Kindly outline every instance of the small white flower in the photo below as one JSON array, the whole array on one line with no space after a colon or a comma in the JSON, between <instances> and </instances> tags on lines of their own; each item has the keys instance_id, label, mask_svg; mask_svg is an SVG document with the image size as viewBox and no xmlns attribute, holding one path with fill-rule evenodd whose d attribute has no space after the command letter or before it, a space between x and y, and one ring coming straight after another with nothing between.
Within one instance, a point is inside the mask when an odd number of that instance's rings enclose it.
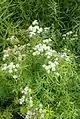
<instances>
[{"instance_id":1,"label":"small white flower","mask_svg":"<svg viewBox=\"0 0 80 119\"><path fill-rule=\"evenodd\" d=\"M33 105L33 101L31 100L29 102L31 108Z\"/></svg>"},{"instance_id":2,"label":"small white flower","mask_svg":"<svg viewBox=\"0 0 80 119\"><path fill-rule=\"evenodd\" d=\"M49 29L49 27L45 27L44 30L45 34Z\"/></svg>"},{"instance_id":3,"label":"small white flower","mask_svg":"<svg viewBox=\"0 0 80 119\"><path fill-rule=\"evenodd\" d=\"M40 113L43 113L43 109L41 107L39 110Z\"/></svg>"},{"instance_id":4,"label":"small white flower","mask_svg":"<svg viewBox=\"0 0 80 119\"><path fill-rule=\"evenodd\" d=\"M39 107L42 108L44 106L41 104L39 104Z\"/></svg>"},{"instance_id":5,"label":"small white flower","mask_svg":"<svg viewBox=\"0 0 80 119\"><path fill-rule=\"evenodd\" d=\"M65 34L70 35L74 32L70 31Z\"/></svg>"},{"instance_id":6,"label":"small white flower","mask_svg":"<svg viewBox=\"0 0 80 119\"><path fill-rule=\"evenodd\" d=\"M14 71L17 72L17 69L15 67Z\"/></svg>"},{"instance_id":7,"label":"small white flower","mask_svg":"<svg viewBox=\"0 0 80 119\"><path fill-rule=\"evenodd\" d=\"M22 54L22 57L25 57L26 55L27 54Z\"/></svg>"},{"instance_id":8,"label":"small white flower","mask_svg":"<svg viewBox=\"0 0 80 119\"><path fill-rule=\"evenodd\" d=\"M36 25L34 28L37 30L39 30L39 26Z\"/></svg>"},{"instance_id":9,"label":"small white flower","mask_svg":"<svg viewBox=\"0 0 80 119\"><path fill-rule=\"evenodd\" d=\"M30 119L29 115L26 115L25 119Z\"/></svg>"},{"instance_id":10,"label":"small white flower","mask_svg":"<svg viewBox=\"0 0 80 119\"><path fill-rule=\"evenodd\" d=\"M39 44L35 46L34 50L35 50L39 49L40 45Z\"/></svg>"},{"instance_id":11,"label":"small white flower","mask_svg":"<svg viewBox=\"0 0 80 119\"><path fill-rule=\"evenodd\" d=\"M8 39L12 42L15 38L15 36L10 36L12 37Z\"/></svg>"},{"instance_id":12,"label":"small white flower","mask_svg":"<svg viewBox=\"0 0 80 119\"><path fill-rule=\"evenodd\" d=\"M7 42L8 41L11 39L7 38Z\"/></svg>"},{"instance_id":13,"label":"small white flower","mask_svg":"<svg viewBox=\"0 0 80 119\"><path fill-rule=\"evenodd\" d=\"M3 58L4 56L4 58L9 57L9 54L4 54Z\"/></svg>"},{"instance_id":14,"label":"small white flower","mask_svg":"<svg viewBox=\"0 0 80 119\"><path fill-rule=\"evenodd\" d=\"M38 21L36 20L35 19L32 23L32 25L38 25Z\"/></svg>"},{"instance_id":15,"label":"small white flower","mask_svg":"<svg viewBox=\"0 0 80 119\"><path fill-rule=\"evenodd\" d=\"M60 74L57 72L55 72L55 75L59 77Z\"/></svg>"},{"instance_id":16,"label":"small white flower","mask_svg":"<svg viewBox=\"0 0 80 119\"><path fill-rule=\"evenodd\" d=\"M48 51L45 53L45 55L50 56L52 56L52 53Z\"/></svg>"},{"instance_id":17,"label":"small white flower","mask_svg":"<svg viewBox=\"0 0 80 119\"><path fill-rule=\"evenodd\" d=\"M35 27L34 25L32 32L35 33L36 33L37 29L36 25Z\"/></svg>"},{"instance_id":18,"label":"small white flower","mask_svg":"<svg viewBox=\"0 0 80 119\"><path fill-rule=\"evenodd\" d=\"M39 28L37 32L38 33L42 33L43 29L41 28Z\"/></svg>"},{"instance_id":19,"label":"small white flower","mask_svg":"<svg viewBox=\"0 0 80 119\"><path fill-rule=\"evenodd\" d=\"M19 68L19 64L16 64L16 67Z\"/></svg>"},{"instance_id":20,"label":"small white flower","mask_svg":"<svg viewBox=\"0 0 80 119\"><path fill-rule=\"evenodd\" d=\"M23 104L25 100L25 96L23 95L21 99L19 99L19 104L23 105L21 104Z\"/></svg>"},{"instance_id":21,"label":"small white flower","mask_svg":"<svg viewBox=\"0 0 80 119\"><path fill-rule=\"evenodd\" d=\"M43 47L39 48L39 50L38 48L39 52L43 52L43 50L44 52Z\"/></svg>"},{"instance_id":22,"label":"small white flower","mask_svg":"<svg viewBox=\"0 0 80 119\"><path fill-rule=\"evenodd\" d=\"M33 33L35 32L30 32L29 35L29 37L31 37L37 34Z\"/></svg>"},{"instance_id":23,"label":"small white flower","mask_svg":"<svg viewBox=\"0 0 80 119\"><path fill-rule=\"evenodd\" d=\"M37 55L36 54L36 52L33 52L33 56Z\"/></svg>"},{"instance_id":24,"label":"small white flower","mask_svg":"<svg viewBox=\"0 0 80 119\"><path fill-rule=\"evenodd\" d=\"M50 50L50 46L48 46L47 45L46 50Z\"/></svg>"},{"instance_id":25,"label":"small white flower","mask_svg":"<svg viewBox=\"0 0 80 119\"><path fill-rule=\"evenodd\" d=\"M61 58L64 58L64 54L61 54Z\"/></svg>"},{"instance_id":26,"label":"small white flower","mask_svg":"<svg viewBox=\"0 0 80 119\"><path fill-rule=\"evenodd\" d=\"M45 51L46 49L46 44L43 44L43 47Z\"/></svg>"},{"instance_id":27,"label":"small white flower","mask_svg":"<svg viewBox=\"0 0 80 119\"><path fill-rule=\"evenodd\" d=\"M9 48L7 48L8 53L11 49Z\"/></svg>"},{"instance_id":28,"label":"small white flower","mask_svg":"<svg viewBox=\"0 0 80 119\"><path fill-rule=\"evenodd\" d=\"M64 48L65 51L67 51L67 48Z\"/></svg>"},{"instance_id":29,"label":"small white flower","mask_svg":"<svg viewBox=\"0 0 80 119\"><path fill-rule=\"evenodd\" d=\"M22 105L24 101L21 99L19 99L19 104Z\"/></svg>"},{"instance_id":30,"label":"small white flower","mask_svg":"<svg viewBox=\"0 0 80 119\"><path fill-rule=\"evenodd\" d=\"M49 43L48 39L44 39L46 40L43 40L43 43Z\"/></svg>"},{"instance_id":31,"label":"small white flower","mask_svg":"<svg viewBox=\"0 0 80 119\"><path fill-rule=\"evenodd\" d=\"M13 66L14 63L12 62L9 64Z\"/></svg>"},{"instance_id":32,"label":"small white flower","mask_svg":"<svg viewBox=\"0 0 80 119\"><path fill-rule=\"evenodd\" d=\"M42 112L41 117L41 119L44 119L44 114Z\"/></svg>"},{"instance_id":33,"label":"small white flower","mask_svg":"<svg viewBox=\"0 0 80 119\"><path fill-rule=\"evenodd\" d=\"M21 100L19 100L19 104L22 105L23 101Z\"/></svg>"},{"instance_id":34,"label":"small white flower","mask_svg":"<svg viewBox=\"0 0 80 119\"><path fill-rule=\"evenodd\" d=\"M7 70L7 64L4 64L2 68L2 70Z\"/></svg>"},{"instance_id":35,"label":"small white flower","mask_svg":"<svg viewBox=\"0 0 80 119\"><path fill-rule=\"evenodd\" d=\"M67 53L63 53L64 56L67 56Z\"/></svg>"},{"instance_id":36,"label":"small white flower","mask_svg":"<svg viewBox=\"0 0 80 119\"><path fill-rule=\"evenodd\" d=\"M30 109L27 113L27 115L31 116L32 115L32 111Z\"/></svg>"},{"instance_id":37,"label":"small white flower","mask_svg":"<svg viewBox=\"0 0 80 119\"><path fill-rule=\"evenodd\" d=\"M53 62L57 65L59 64L57 61Z\"/></svg>"},{"instance_id":38,"label":"small white flower","mask_svg":"<svg viewBox=\"0 0 80 119\"><path fill-rule=\"evenodd\" d=\"M45 66L46 71L47 70L51 69L50 68L49 64L48 66Z\"/></svg>"},{"instance_id":39,"label":"small white flower","mask_svg":"<svg viewBox=\"0 0 80 119\"><path fill-rule=\"evenodd\" d=\"M27 29L30 31L34 30L33 29L32 25Z\"/></svg>"},{"instance_id":40,"label":"small white flower","mask_svg":"<svg viewBox=\"0 0 80 119\"><path fill-rule=\"evenodd\" d=\"M50 72L50 70L47 70L48 75Z\"/></svg>"},{"instance_id":41,"label":"small white flower","mask_svg":"<svg viewBox=\"0 0 80 119\"><path fill-rule=\"evenodd\" d=\"M66 37L66 34L61 35L64 37Z\"/></svg>"},{"instance_id":42,"label":"small white flower","mask_svg":"<svg viewBox=\"0 0 80 119\"><path fill-rule=\"evenodd\" d=\"M30 100L32 100L32 97L30 97Z\"/></svg>"},{"instance_id":43,"label":"small white flower","mask_svg":"<svg viewBox=\"0 0 80 119\"><path fill-rule=\"evenodd\" d=\"M46 43L46 40L43 40L43 43Z\"/></svg>"},{"instance_id":44,"label":"small white flower","mask_svg":"<svg viewBox=\"0 0 80 119\"><path fill-rule=\"evenodd\" d=\"M43 40L44 43L48 43L52 41L50 38L48 39Z\"/></svg>"},{"instance_id":45,"label":"small white flower","mask_svg":"<svg viewBox=\"0 0 80 119\"><path fill-rule=\"evenodd\" d=\"M25 99L25 96L23 94L22 99Z\"/></svg>"},{"instance_id":46,"label":"small white flower","mask_svg":"<svg viewBox=\"0 0 80 119\"><path fill-rule=\"evenodd\" d=\"M48 74L49 73L51 72L49 71L55 71L56 69L56 65L60 64L56 61L54 62L49 61L48 64L49 65L44 65L46 64L42 65L43 67L43 69L44 67Z\"/></svg>"},{"instance_id":47,"label":"small white flower","mask_svg":"<svg viewBox=\"0 0 80 119\"><path fill-rule=\"evenodd\" d=\"M45 64L41 66L44 68L47 66Z\"/></svg>"},{"instance_id":48,"label":"small white flower","mask_svg":"<svg viewBox=\"0 0 80 119\"><path fill-rule=\"evenodd\" d=\"M56 70L54 66L52 66L52 71L55 71Z\"/></svg>"},{"instance_id":49,"label":"small white flower","mask_svg":"<svg viewBox=\"0 0 80 119\"><path fill-rule=\"evenodd\" d=\"M18 60L21 61L22 60L22 56L20 55L19 54Z\"/></svg>"},{"instance_id":50,"label":"small white flower","mask_svg":"<svg viewBox=\"0 0 80 119\"><path fill-rule=\"evenodd\" d=\"M29 89L29 93L31 93L31 89Z\"/></svg>"},{"instance_id":51,"label":"small white flower","mask_svg":"<svg viewBox=\"0 0 80 119\"><path fill-rule=\"evenodd\" d=\"M28 43L27 46L30 46L30 43Z\"/></svg>"},{"instance_id":52,"label":"small white flower","mask_svg":"<svg viewBox=\"0 0 80 119\"><path fill-rule=\"evenodd\" d=\"M6 58L3 57L3 62Z\"/></svg>"},{"instance_id":53,"label":"small white flower","mask_svg":"<svg viewBox=\"0 0 80 119\"><path fill-rule=\"evenodd\" d=\"M70 61L69 57L66 57L65 59L66 61Z\"/></svg>"},{"instance_id":54,"label":"small white flower","mask_svg":"<svg viewBox=\"0 0 80 119\"><path fill-rule=\"evenodd\" d=\"M38 51L36 51L36 55L39 55L41 53Z\"/></svg>"},{"instance_id":55,"label":"small white flower","mask_svg":"<svg viewBox=\"0 0 80 119\"><path fill-rule=\"evenodd\" d=\"M18 76L17 75L13 75L13 77L15 80Z\"/></svg>"},{"instance_id":56,"label":"small white flower","mask_svg":"<svg viewBox=\"0 0 80 119\"><path fill-rule=\"evenodd\" d=\"M52 68L56 66L56 64L55 63L51 63L51 66Z\"/></svg>"},{"instance_id":57,"label":"small white flower","mask_svg":"<svg viewBox=\"0 0 80 119\"><path fill-rule=\"evenodd\" d=\"M58 61L58 58L56 58L55 61Z\"/></svg>"},{"instance_id":58,"label":"small white flower","mask_svg":"<svg viewBox=\"0 0 80 119\"><path fill-rule=\"evenodd\" d=\"M11 38L13 41L14 37L14 36L12 36Z\"/></svg>"},{"instance_id":59,"label":"small white flower","mask_svg":"<svg viewBox=\"0 0 80 119\"><path fill-rule=\"evenodd\" d=\"M47 56L47 59L50 59L51 57L52 56Z\"/></svg>"},{"instance_id":60,"label":"small white flower","mask_svg":"<svg viewBox=\"0 0 80 119\"><path fill-rule=\"evenodd\" d=\"M51 60L50 62L49 60L48 64L52 64Z\"/></svg>"},{"instance_id":61,"label":"small white flower","mask_svg":"<svg viewBox=\"0 0 80 119\"><path fill-rule=\"evenodd\" d=\"M27 88L26 86L24 89L24 94L28 94L27 93L29 90L28 86Z\"/></svg>"},{"instance_id":62,"label":"small white flower","mask_svg":"<svg viewBox=\"0 0 80 119\"><path fill-rule=\"evenodd\" d=\"M13 69L15 69L15 65L13 65Z\"/></svg>"},{"instance_id":63,"label":"small white flower","mask_svg":"<svg viewBox=\"0 0 80 119\"><path fill-rule=\"evenodd\" d=\"M48 38L49 42L53 41L49 38L49 40Z\"/></svg>"},{"instance_id":64,"label":"small white flower","mask_svg":"<svg viewBox=\"0 0 80 119\"><path fill-rule=\"evenodd\" d=\"M14 71L10 69L9 72L10 73L12 73Z\"/></svg>"},{"instance_id":65,"label":"small white flower","mask_svg":"<svg viewBox=\"0 0 80 119\"><path fill-rule=\"evenodd\" d=\"M17 45L14 45L14 48L17 49L18 48Z\"/></svg>"},{"instance_id":66,"label":"small white flower","mask_svg":"<svg viewBox=\"0 0 80 119\"><path fill-rule=\"evenodd\" d=\"M4 66L7 66L7 64L4 64Z\"/></svg>"}]
</instances>

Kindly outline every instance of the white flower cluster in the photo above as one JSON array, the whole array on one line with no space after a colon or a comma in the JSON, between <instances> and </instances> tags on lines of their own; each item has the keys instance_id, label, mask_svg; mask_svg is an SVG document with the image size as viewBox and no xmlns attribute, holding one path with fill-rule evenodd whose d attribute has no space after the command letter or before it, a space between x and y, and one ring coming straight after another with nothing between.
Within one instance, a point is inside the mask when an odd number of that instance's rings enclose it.
<instances>
[{"instance_id":1,"label":"white flower cluster","mask_svg":"<svg viewBox=\"0 0 80 119\"><path fill-rule=\"evenodd\" d=\"M70 35L74 32L70 31L65 34Z\"/></svg>"},{"instance_id":2,"label":"white flower cluster","mask_svg":"<svg viewBox=\"0 0 80 119\"><path fill-rule=\"evenodd\" d=\"M10 38L7 38L7 41L11 41L12 42L15 38L15 36L11 36Z\"/></svg>"},{"instance_id":3,"label":"white flower cluster","mask_svg":"<svg viewBox=\"0 0 80 119\"><path fill-rule=\"evenodd\" d=\"M47 58L51 58L53 56L56 58L63 58L67 61L70 61L70 56L68 56L66 52L62 53L56 52L55 50L51 50L53 49L48 45L49 43L50 41L51 43L51 39L46 39L42 41L44 42L42 43L40 43L33 48L33 56L40 55L42 53L44 53L45 56L47 56ZM66 50L64 51L70 52L70 50ZM46 44L47 42L48 44Z\"/></svg>"},{"instance_id":4,"label":"white flower cluster","mask_svg":"<svg viewBox=\"0 0 80 119\"><path fill-rule=\"evenodd\" d=\"M52 71L56 71L56 67L59 63L58 62L59 59L63 60L62 59L70 62L70 56L68 56L66 52L62 53L56 52L57 51L50 49L52 48L44 43L42 44L40 43L34 47L33 50L33 56L40 55L41 53L45 53L42 55L47 56L47 59L50 59L53 55L54 59L54 62L48 61L48 62L47 66L45 63L43 66L43 68L48 72L46 73L50 73ZM57 76L58 76L60 75L56 72L53 73ZM51 41L51 40L50 39L50 41Z\"/></svg>"},{"instance_id":5,"label":"white flower cluster","mask_svg":"<svg viewBox=\"0 0 80 119\"><path fill-rule=\"evenodd\" d=\"M39 43L39 44L35 46L36 47L32 49L35 50L33 52L33 56L38 55L42 54L40 53L46 53L44 54L48 57L46 58L50 58L53 54L54 52L49 45L48 47L47 45L43 43L44 44Z\"/></svg>"},{"instance_id":6,"label":"white flower cluster","mask_svg":"<svg viewBox=\"0 0 80 119\"><path fill-rule=\"evenodd\" d=\"M26 45L17 45L19 46L15 45L13 51L13 53L17 58L20 62L25 56L25 53L24 55L22 51L25 49Z\"/></svg>"},{"instance_id":7,"label":"white flower cluster","mask_svg":"<svg viewBox=\"0 0 80 119\"><path fill-rule=\"evenodd\" d=\"M19 64L14 64L14 62L9 63L11 64L5 64L7 63L3 64L2 69L2 70L7 72L8 73L13 74L13 79L14 78L17 78L17 75L14 75L18 70L19 68Z\"/></svg>"},{"instance_id":8,"label":"white flower cluster","mask_svg":"<svg viewBox=\"0 0 80 119\"><path fill-rule=\"evenodd\" d=\"M6 71L6 73L10 74L14 79L18 78L18 75L17 74L20 68L20 62L18 61L21 61L25 56L25 54L23 54L23 51L26 45L14 45L14 47L10 48L8 47L7 49L3 50L3 58L4 64L2 66L2 70L5 71Z\"/></svg>"},{"instance_id":9,"label":"white flower cluster","mask_svg":"<svg viewBox=\"0 0 80 119\"><path fill-rule=\"evenodd\" d=\"M44 115L45 111L42 107L37 108L31 109L27 111L27 115L26 115L25 119L39 119L37 118L42 119L44 119Z\"/></svg>"},{"instance_id":10,"label":"white flower cluster","mask_svg":"<svg viewBox=\"0 0 80 119\"><path fill-rule=\"evenodd\" d=\"M52 72L50 71L55 71L56 69L56 67L59 63L57 61L51 62L53 61L49 61L48 64L49 65L45 65L44 63L43 67L47 72L48 73Z\"/></svg>"},{"instance_id":11,"label":"white flower cluster","mask_svg":"<svg viewBox=\"0 0 80 119\"><path fill-rule=\"evenodd\" d=\"M39 107L40 119L44 119L44 115L46 111L46 110L42 108L44 106L41 104L40 103Z\"/></svg>"},{"instance_id":12,"label":"white flower cluster","mask_svg":"<svg viewBox=\"0 0 80 119\"><path fill-rule=\"evenodd\" d=\"M48 32L50 28L49 27L45 27L44 30L45 34L46 33Z\"/></svg>"},{"instance_id":13,"label":"white flower cluster","mask_svg":"<svg viewBox=\"0 0 80 119\"><path fill-rule=\"evenodd\" d=\"M3 50L3 54L4 52L3 57L3 61L4 61L8 58L13 55L14 56L16 56L17 60L21 61L25 55L25 54L22 53L22 49L23 51L26 45L14 45L14 48L8 48L5 50Z\"/></svg>"},{"instance_id":14,"label":"white flower cluster","mask_svg":"<svg viewBox=\"0 0 80 119\"><path fill-rule=\"evenodd\" d=\"M16 36L12 36L10 38L9 36L6 40L8 41L8 43L15 45L13 44L18 44L19 42L18 38Z\"/></svg>"},{"instance_id":15,"label":"white flower cluster","mask_svg":"<svg viewBox=\"0 0 80 119\"><path fill-rule=\"evenodd\" d=\"M23 94L21 98L19 100L19 104L22 105L24 103L28 104L31 108L33 105L33 101L31 95L31 89L30 89L27 87L25 87L24 90L21 91L22 95Z\"/></svg>"},{"instance_id":16,"label":"white flower cluster","mask_svg":"<svg viewBox=\"0 0 80 119\"><path fill-rule=\"evenodd\" d=\"M43 29L40 27L39 26L38 22L39 21L35 20L31 23L33 24L28 28L29 36L30 37L34 36L35 34L36 36L36 32L38 34L42 33Z\"/></svg>"},{"instance_id":17,"label":"white flower cluster","mask_svg":"<svg viewBox=\"0 0 80 119\"><path fill-rule=\"evenodd\" d=\"M71 31L67 32L68 33L61 35L64 37L68 36L74 33Z\"/></svg>"},{"instance_id":18,"label":"white flower cluster","mask_svg":"<svg viewBox=\"0 0 80 119\"><path fill-rule=\"evenodd\" d=\"M48 39L43 40L43 43L50 43L52 40L50 38Z\"/></svg>"},{"instance_id":19,"label":"white flower cluster","mask_svg":"<svg viewBox=\"0 0 80 119\"><path fill-rule=\"evenodd\" d=\"M70 56L68 56L66 52L62 53L57 53L57 56L66 60L66 61L70 61Z\"/></svg>"},{"instance_id":20,"label":"white flower cluster","mask_svg":"<svg viewBox=\"0 0 80 119\"><path fill-rule=\"evenodd\" d=\"M7 50L3 50L4 55L3 56L3 60L5 60L9 57L9 53L11 49L9 47Z\"/></svg>"},{"instance_id":21,"label":"white flower cluster","mask_svg":"<svg viewBox=\"0 0 80 119\"><path fill-rule=\"evenodd\" d=\"M36 119L41 118L39 119L44 119L44 115L45 111L43 108L43 105L41 104L36 108L37 107L32 107L34 106L33 103L33 99L31 95L32 95L31 89L27 86L21 91L22 96L19 100L19 104L21 105L26 104L24 105L28 107L27 113L25 117L25 119Z\"/></svg>"}]
</instances>

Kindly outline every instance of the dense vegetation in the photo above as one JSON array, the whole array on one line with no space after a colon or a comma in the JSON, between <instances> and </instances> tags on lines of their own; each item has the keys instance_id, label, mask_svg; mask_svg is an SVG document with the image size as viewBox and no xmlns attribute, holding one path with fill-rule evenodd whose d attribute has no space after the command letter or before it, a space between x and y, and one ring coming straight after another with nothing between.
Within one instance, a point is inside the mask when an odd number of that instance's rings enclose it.
<instances>
[{"instance_id":1,"label":"dense vegetation","mask_svg":"<svg viewBox=\"0 0 80 119\"><path fill-rule=\"evenodd\" d=\"M78 0L0 0L0 119L80 119L80 1Z\"/></svg>"}]
</instances>

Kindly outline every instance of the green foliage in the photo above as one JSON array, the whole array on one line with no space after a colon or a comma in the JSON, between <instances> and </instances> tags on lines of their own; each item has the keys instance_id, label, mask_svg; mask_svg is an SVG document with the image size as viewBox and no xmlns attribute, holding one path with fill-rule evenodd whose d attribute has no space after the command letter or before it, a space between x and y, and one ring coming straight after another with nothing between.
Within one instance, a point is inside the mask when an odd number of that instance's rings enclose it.
<instances>
[{"instance_id":1,"label":"green foliage","mask_svg":"<svg viewBox=\"0 0 80 119\"><path fill-rule=\"evenodd\" d=\"M0 0L0 119L27 119L27 116L32 116L28 119L34 119L34 117L37 119L79 119L80 117L80 87L80 55L79 57L80 51L80 34L79 36L80 31L79 20L80 4L79 0L75 1L76 0L41 0ZM36 24L37 30L35 33L35 25L30 26L33 30L29 31L29 26L36 18L40 24ZM27 90L23 94L22 91L31 89L28 95ZM45 26L49 27L46 32L44 26ZM51 42L42 42L49 40L50 37ZM36 32L41 29L43 30L39 33ZM31 33L35 34L30 36L30 32ZM25 89L26 86L29 89Z\"/></svg>"}]
</instances>

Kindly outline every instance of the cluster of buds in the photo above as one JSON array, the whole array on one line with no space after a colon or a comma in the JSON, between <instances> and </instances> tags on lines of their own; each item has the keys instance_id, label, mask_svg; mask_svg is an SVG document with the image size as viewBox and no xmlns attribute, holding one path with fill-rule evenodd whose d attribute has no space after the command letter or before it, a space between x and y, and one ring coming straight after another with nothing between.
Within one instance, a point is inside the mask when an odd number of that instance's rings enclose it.
<instances>
[{"instance_id":1,"label":"cluster of buds","mask_svg":"<svg viewBox=\"0 0 80 119\"><path fill-rule=\"evenodd\" d=\"M33 21L31 26L28 28L29 36L30 37L34 36L34 35L42 33L43 29L40 27L39 26L38 21L36 20L34 21Z\"/></svg>"},{"instance_id":2,"label":"cluster of buds","mask_svg":"<svg viewBox=\"0 0 80 119\"><path fill-rule=\"evenodd\" d=\"M18 60L20 61L24 58L22 57L25 57L25 53L24 55L22 52L24 49L26 45L14 45L14 47L13 48L9 48L9 46L7 49L3 50L3 61L7 60L9 57L14 57Z\"/></svg>"},{"instance_id":3,"label":"cluster of buds","mask_svg":"<svg viewBox=\"0 0 80 119\"><path fill-rule=\"evenodd\" d=\"M49 46L44 43L43 44L39 43L39 44L34 47L36 48L33 48L33 56L40 55L41 53L45 53L45 57L46 55L48 59L49 58L53 55L54 51L52 50L50 46Z\"/></svg>"},{"instance_id":4,"label":"cluster of buds","mask_svg":"<svg viewBox=\"0 0 80 119\"><path fill-rule=\"evenodd\" d=\"M43 40L43 43L47 43L47 44L51 42L52 40L50 38L48 39Z\"/></svg>"},{"instance_id":5,"label":"cluster of buds","mask_svg":"<svg viewBox=\"0 0 80 119\"><path fill-rule=\"evenodd\" d=\"M45 65L44 63L43 68L47 71L45 72L50 73L51 71L55 71L56 69L56 67L59 63L57 61L51 62L53 61L49 61L48 64L49 65Z\"/></svg>"},{"instance_id":6,"label":"cluster of buds","mask_svg":"<svg viewBox=\"0 0 80 119\"><path fill-rule=\"evenodd\" d=\"M33 100L31 94L31 89L30 89L27 87L26 87L20 92L22 93L22 97L19 99L19 103L20 105L24 104L24 103L29 105L31 108L33 105Z\"/></svg>"},{"instance_id":7,"label":"cluster of buds","mask_svg":"<svg viewBox=\"0 0 80 119\"><path fill-rule=\"evenodd\" d=\"M39 108L35 108L28 110L26 115L25 119L39 119L37 118L41 119L44 119L45 110L41 107L37 107Z\"/></svg>"},{"instance_id":8,"label":"cluster of buds","mask_svg":"<svg viewBox=\"0 0 80 119\"><path fill-rule=\"evenodd\" d=\"M13 78L17 78L18 76L17 77L16 73L19 69L19 64L14 64L14 62L9 63L11 64L5 64L7 63L3 64L2 69L2 71L6 71L7 73L12 74Z\"/></svg>"}]
</instances>

